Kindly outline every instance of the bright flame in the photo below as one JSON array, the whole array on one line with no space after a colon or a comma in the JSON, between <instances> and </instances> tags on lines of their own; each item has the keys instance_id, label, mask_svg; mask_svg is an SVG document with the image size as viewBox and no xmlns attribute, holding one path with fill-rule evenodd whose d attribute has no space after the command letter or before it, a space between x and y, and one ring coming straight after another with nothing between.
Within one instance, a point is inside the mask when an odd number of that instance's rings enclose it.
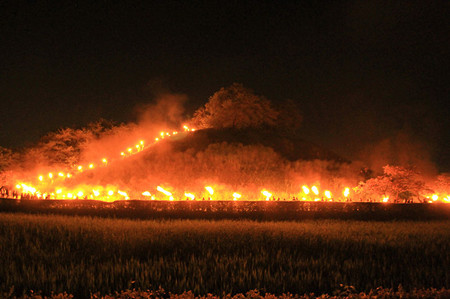
<instances>
[{"instance_id":1,"label":"bright flame","mask_svg":"<svg viewBox=\"0 0 450 299\"><path fill-rule=\"evenodd\" d=\"M348 197L350 193L350 189L347 187L345 188L343 193L344 197Z\"/></svg>"},{"instance_id":2,"label":"bright flame","mask_svg":"<svg viewBox=\"0 0 450 299\"><path fill-rule=\"evenodd\" d=\"M433 194L431 198L432 198L433 201L437 201L439 197L437 194Z\"/></svg>"},{"instance_id":3,"label":"bright flame","mask_svg":"<svg viewBox=\"0 0 450 299\"><path fill-rule=\"evenodd\" d=\"M49 173L48 176L51 180L53 178L53 174L51 173Z\"/></svg>"},{"instance_id":4,"label":"bright flame","mask_svg":"<svg viewBox=\"0 0 450 299\"><path fill-rule=\"evenodd\" d=\"M388 202L389 200L389 196L385 196L387 197L383 197L383 202Z\"/></svg>"},{"instance_id":5,"label":"bright flame","mask_svg":"<svg viewBox=\"0 0 450 299\"><path fill-rule=\"evenodd\" d=\"M308 187L304 185L305 186L302 186L303 193L304 192L307 196L310 192L310 191Z\"/></svg>"},{"instance_id":6,"label":"bright flame","mask_svg":"<svg viewBox=\"0 0 450 299\"><path fill-rule=\"evenodd\" d=\"M312 186L311 189L315 195L318 195L319 193L319 191L317 187L316 186Z\"/></svg>"},{"instance_id":7,"label":"bright flame","mask_svg":"<svg viewBox=\"0 0 450 299\"><path fill-rule=\"evenodd\" d=\"M129 198L128 194L126 192L122 191L119 190L118 193L119 194L126 198L128 201Z\"/></svg>"},{"instance_id":8,"label":"bright flame","mask_svg":"<svg viewBox=\"0 0 450 299\"><path fill-rule=\"evenodd\" d=\"M241 198L241 194L235 192L234 194L233 192L233 200L235 200L235 201L240 198Z\"/></svg>"},{"instance_id":9,"label":"bright flame","mask_svg":"<svg viewBox=\"0 0 450 299\"><path fill-rule=\"evenodd\" d=\"M213 195L214 193L214 191L212 187L208 186L205 187L205 188L208 192L209 193L211 194L209 195Z\"/></svg>"},{"instance_id":10,"label":"bright flame","mask_svg":"<svg viewBox=\"0 0 450 299\"><path fill-rule=\"evenodd\" d=\"M167 191L160 186L157 186L157 191L158 191L166 195L167 196L172 196L172 193L168 192L170 191Z\"/></svg>"},{"instance_id":11,"label":"bright flame","mask_svg":"<svg viewBox=\"0 0 450 299\"><path fill-rule=\"evenodd\" d=\"M43 181L43 176L41 175L38 177L39 181Z\"/></svg>"},{"instance_id":12,"label":"bright flame","mask_svg":"<svg viewBox=\"0 0 450 299\"><path fill-rule=\"evenodd\" d=\"M109 197L110 195L111 197L114 193L114 191L110 190L108 192Z\"/></svg>"},{"instance_id":13,"label":"bright flame","mask_svg":"<svg viewBox=\"0 0 450 299\"><path fill-rule=\"evenodd\" d=\"M146 191L141 194L144 196L151 196L151 193L148 191Z\"/></svg>"},{"instance_id":14,"label":"bright flame","mask_svg":"<svg viewBox=\"0 0 450 299\"><path fill-rule=\"evenodd\" d=\"M324 191L324 194L326 198L331 199L332 195L330 191L329 190L325 190L327 191Z\"/></svg>"},{"instance_id":15,"label":"bright flame","mask_svg":"<svg viewBox=\"0 0 450 299\"><path fill-rule=\"evenodd\" d=\"M89 164L89 168L91 169L94 168L94 164Z\"/></svg>"},{"instance_id":16,"label":"bright flame","mask_svg":"<svg viewBox=\"0 0 450 299\"><path fill-rule=\"evenodd\" d=\"M32 194L36 193L36 189L34 187L28 186L25 184L21 184L21 186L22 190L26 193L32 193Z\"/></svg>"},{"instance_id":17,"label":"bright flame","mask_svg":"<svg viewBox=\"0 0 450 299\"><path fill-rule=\"evenodd\" d=\"M269 201L271 196L272 196L272 194L266 190L261 191L261 193L266 197L266 201Z\"/></svg>"},{"instance_id":18,"label":"bright flame","mask_svg":"<svg viewBox=\"0 0 450 299\"><path fill-rule=\"evenodd\" d=\"M194 200L195 199L195 195L191 193L185 193L185 196L191 200Z\"/></svg>"},{"instance_id":19,"label":"bright flame","mask_svg":"<svg viewBox=\"0 0 450 299\"><path fill-rule=\"evenodd\" d=\"M92 191L94 195L94 196L98 197L100 194L101 193L97 190L95 190L93 189Z\"/></svg>"}]
</instances>

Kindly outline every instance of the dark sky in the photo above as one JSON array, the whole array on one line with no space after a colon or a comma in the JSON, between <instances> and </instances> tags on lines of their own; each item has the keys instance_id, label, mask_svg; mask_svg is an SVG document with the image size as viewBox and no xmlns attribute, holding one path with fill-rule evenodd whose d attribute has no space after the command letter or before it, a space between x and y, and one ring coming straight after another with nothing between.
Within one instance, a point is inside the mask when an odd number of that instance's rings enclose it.
<instances>
[{"instance_id":1,"label":"dark sky","mask_svg":"<svg viewBox=\"0 0 450 299\"><path fill-rule=\"evenodd\" d=\"M16 148L33 142L46 133L67 126L80 126L102 118L124 122L134 120L134 108L137 104L151 102L152 98L147 86L156 80L172 91L188 95L187 111L191 112L206 102L209 96L222 87L238 82L275 102L290 98L299 103L304 115L303 136L349 157L369 145L394 135L399 131L407 132L412 139L428 144L435 162L444 170L450 169L449 142L449 66L450 7L448 1L337 1L332 3L316 1L150 1L134 2L97 1L93 4L82 5L64 1L2 1L0 5L0 146Z\"/></svg>"}]
</instances>

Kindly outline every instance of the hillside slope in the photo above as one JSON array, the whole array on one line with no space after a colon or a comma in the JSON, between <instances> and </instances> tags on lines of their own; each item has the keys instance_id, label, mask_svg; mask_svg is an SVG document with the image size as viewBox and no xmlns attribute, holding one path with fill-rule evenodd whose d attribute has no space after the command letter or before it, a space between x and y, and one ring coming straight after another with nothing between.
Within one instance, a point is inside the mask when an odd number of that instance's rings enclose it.
<instances>
[{"instance_id":1,"label":"hillside slope","mask_svg":"<svg viewBox=\"0 0 450 299\"><path fill-rule=\"evenodd\" d=\"M272 148L274 151L287 160L291 161L304 160L321 160L341 162L350 162L331 151L322 147L297 137L281 134L274 130L246 129L238 129L229 128L225 129L206 129L196 131L181 139L173 139L171 142L174 151L185 151L189 149L196 152L205 150L211 144L221 143L225 142L229 144L257 145L261 145Z\"/></svg>"}]
</instances>

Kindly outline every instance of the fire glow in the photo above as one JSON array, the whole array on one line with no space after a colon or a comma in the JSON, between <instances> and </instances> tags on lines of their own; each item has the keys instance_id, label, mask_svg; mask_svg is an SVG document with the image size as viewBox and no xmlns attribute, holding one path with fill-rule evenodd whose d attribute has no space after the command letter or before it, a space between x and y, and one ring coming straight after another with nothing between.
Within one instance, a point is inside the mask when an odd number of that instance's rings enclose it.
<instances>
[{"instance_id":1,"label":"fire glow","mask_svg":"<svg viewBox=\"0 0 450 299\"><path fill-rule=\"evenodd\" d=\"M149 186L142 190L128 190L126 186L117 186L112 184L102 185L78 184L74 186L71 182L82 173L93 172L109 167L116 161L121 161L142 152L161 141L179 134L178 131L162 131L149 143L142 139L117 153L116 157L105 157L99 160L74 166L70 169L47 171L38 174L32 179L21 179L16 181L13 197L20 199L85 199L107 201L127 200L131 199L152 200L166 200L170 201L179 200L211 200L222 201L226 200L237 201L245 200L262 201L289 200L316 201L328 202L333 201L342 202L351 201L356 187L343 187L339 189L321 185L317 180L314 184L297 185L297 193L287 194L282 192L278 194L274 190L268 191L264 186L260 187L258 192L253 191L241 190L218 184L205 185L201 188L186 190L178 190L170 186L170 182L163 185ZM440 202L450 202L450 194L424 194L429 203ZM378 202L391 203L390 198L387 194L378 199ZM185 125L181 132L188 133L196 130Z\"/></svg>"}]
</instances>

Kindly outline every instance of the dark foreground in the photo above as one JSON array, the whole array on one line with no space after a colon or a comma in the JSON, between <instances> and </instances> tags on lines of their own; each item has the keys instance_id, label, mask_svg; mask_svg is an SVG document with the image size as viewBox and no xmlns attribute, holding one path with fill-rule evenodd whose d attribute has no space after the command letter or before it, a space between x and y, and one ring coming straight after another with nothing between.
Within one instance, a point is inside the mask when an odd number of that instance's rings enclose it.
<instances>
[{"instance_id":1,"label":"dark foreground","mask_svg":"<svg viewBox=\"0 0 450 299\"><path fill-rule=\"evenodd\" d=\"M159 201L146 201L136 200L118 201L110 203L92 200L30 200L0 199L0 212L13 212L54 214L122 218L143 219L247 219L269 221L279 221L312 219L375 220L383 221L388 220L441 220L450 219L450 204L439 203L403 204L370 203L352 202L348 203L336 202L316 202L288 201L284 202L264 201Z\"/></svg>"},{"instance_id":2,"label":"dark foreground","mask_svg":"<svg viewBox=\"0 0 450 299\"><path fill-rule=\"evenodd\" d=\"M297 294L322 293L333 294L342 285L354 287L356 291L369 293L379 288L397 288L400 284L405 292L412 293L416 289L450 289L450 221L392 221L314 220L274 222L239 220L138 220L52 215L33 215L17 213L0 213L0 294L7 294L13 286L12 294L16 295L39 290L44 294L68 292L78 298L85 298L95 294L113 294L127 289L158 290L161 286L167 293L180 294L189 290L196 295L216 294L216 295L245 293L254 289L277 295L285 293ZM429 297L438 296L431 291Z\"/></svg>"}]
</instances>

